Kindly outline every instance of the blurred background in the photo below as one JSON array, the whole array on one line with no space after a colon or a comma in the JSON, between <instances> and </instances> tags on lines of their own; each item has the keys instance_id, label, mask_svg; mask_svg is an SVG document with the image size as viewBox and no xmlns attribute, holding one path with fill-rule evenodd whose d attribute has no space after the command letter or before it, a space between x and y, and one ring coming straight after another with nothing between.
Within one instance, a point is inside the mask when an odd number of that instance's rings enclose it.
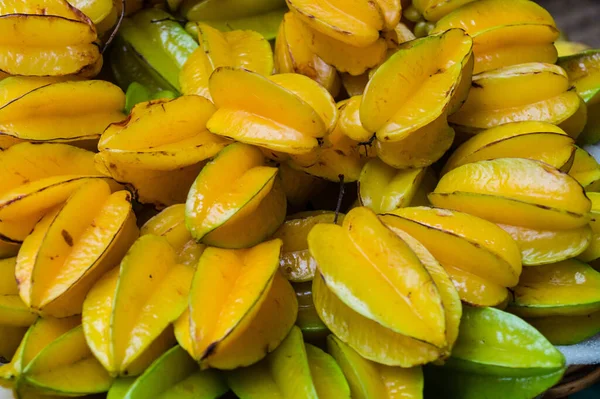
<instances>
[{"instance_id":1,"label":"blurred background","mask_svg":"<svg viewBox=\"0 0 600 399\"><path fill-rule=\"evenodd\" d=\"M535 0L541 5L547 9L554 17L558 26L567 36L569 40L584 43L596 48L600 47L600 0Z\"/></svg>"}]
</instances>

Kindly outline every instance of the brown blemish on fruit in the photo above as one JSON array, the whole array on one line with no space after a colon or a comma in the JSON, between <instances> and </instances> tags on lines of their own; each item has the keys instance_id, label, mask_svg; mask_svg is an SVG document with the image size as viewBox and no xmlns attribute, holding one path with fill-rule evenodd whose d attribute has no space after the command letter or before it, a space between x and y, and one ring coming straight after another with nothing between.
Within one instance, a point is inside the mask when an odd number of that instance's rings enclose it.
<instances>
[{"instance_id":1,"label":"brown blemish on fruit","mask_svg":"<svg viewBox=\"0 0 600 399\"><path fill-rule=\"evenodd\" d=\"M61 234L65 242L71 247L73 246L73 239L69 232L63 229L61 232Z\"/></svg>"}]
</instances>

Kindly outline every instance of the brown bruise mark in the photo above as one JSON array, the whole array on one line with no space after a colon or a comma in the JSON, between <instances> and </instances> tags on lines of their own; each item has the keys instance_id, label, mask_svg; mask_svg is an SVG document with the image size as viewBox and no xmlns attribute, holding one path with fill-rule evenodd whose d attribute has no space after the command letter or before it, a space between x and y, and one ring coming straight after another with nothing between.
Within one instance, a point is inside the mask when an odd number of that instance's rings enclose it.
<instances>
[{"instance_id":1,"label":"brown bruise mark","mask_svg":"<svg viewBox=\"0 0 600 399\"><path fill-rule=\"evenodd\" d=\"M73 239L69 232L68 231L63 229L61 232L61 234L65 242L71 247L73 247Z\"/></svg>"}]
</instances>

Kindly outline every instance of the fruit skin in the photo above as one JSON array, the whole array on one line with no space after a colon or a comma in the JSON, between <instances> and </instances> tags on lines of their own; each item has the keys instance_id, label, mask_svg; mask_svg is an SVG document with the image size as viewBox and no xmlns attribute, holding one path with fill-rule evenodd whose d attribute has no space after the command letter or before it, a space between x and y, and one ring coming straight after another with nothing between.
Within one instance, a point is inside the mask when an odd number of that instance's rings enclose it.
<instances>
[{"instance_id":1,"label":"fruit skin","mask_svg":"<svg viewBox=\"0 0 600 399\"><path fill-rule=\"evenodd\" d=\"M145 61L145 69L151 73L155 72L165 80L175 89L179 92L179 73L187 59L198 46L195 40L177 22L173 21L174 17L166 12L156 8L150 8L141 11L130 17L124 19L119 32L120 37Z\"/></svg>"},{"instance_id":2,"label":"fruit skin","mask_svg":"<svg viewBox=\"0 0 600 399\"><path fill-rule=\"evenodd\" d=\"M597 191L600 187L600 166L594 157L590 155L587 151L577 146L576 149L573 164L569 171L569 175L576 179L584 188L586 192L593 191Z\"/></svg>"},{"instance_id":3,"label":"fruit skin","mask_svg":"<svg viewBox=\"0 0 600 399\"><path fill-rule=\"evenodd\" d=\"M453 398L531 398L545 391L561 379L565 369L565 360L562 354L529 325L517 317L493 308L479 308L465 307L458 340L451 359L442 367L426 367L424 376L428 382L425 389L425 398L435 397L443 392L444 397ZM514 345L516 350L508 349ZM480 337L487 337L485 341Z\"/></svg>"},{"instance_id":4,"label":"fruit skin","mask_svg":"<svg viewBox=\"0 0 600 399\"><path fill-rule=\"evenodd\" d=\"M261 15L274 10L279 9L285 6L284 0L267 0L258 2L250 0L228 0L224 1L206 0L184 0L181 6L181 12L187 20L196 21L207 20L216 21L249 17L257 18Z\"/></svg>"},{"instance_id":5,"label":"fruit skin","mask_svg":"<svg viewBox=\"0 0 600 399\"><path fill-rule=\"evenodd\" d=\"M199 260L191 287L187 309L175 324L175 334L180 345L205 368L211 367L228 370L253 364L259 361L276 348L292 327L296 319L298 307L296 296L289 282L278 272L281 240L275 239L248 249L235 250L210 247L205 250Z\"/></svg>"},{"instance_id":6,"label":"fruit skin","mask_svg":"<svg viewBox=\"0 0 600 399\"><path fill-rule=\"evenodd\" d=\"M304 154L310 152L318 147L318 140L334 129L337 118L337 109L331 95L321 86L306 76L295 74L280 74L267 78L250 71L228 67L220 67L213 72L209 81L210 92L213 100L218 109L209 121L207 126L211 132L249 144L256 145L273 151L291 154ZM265 96L257 97L250 94L261 90ZM233 96L230 89L232 84L239 88ZM275 109L272 104L278 105Z\"/></svg>"},{"instance_id":7,"label":"fruit skin","mask_svg":"<svg viewBox=\"0 0 600 399\"><path fill-rule=\"evenodd\" d=\"M382 365L363 358L354 350L333 335L328 335L327 340L327 347L329 352L335 358L347 379L351 390L352 397L357 399L380 398L394 399L398 398L417 399L422 398L424 383L421 368L417 367L407 369Z\"/></svg>"},{"instance_id":8,"label":"fruit skin","mask_svg":"<svg viewBox=\"0 0 600 399\"><path fill-rule=\"evenodd\" d=\"M118 87L106 81L94 80L75 80L67 81L63 78L55 77L10 77L0 82L0 134L4 140L25 140L35 142L73 142L85 147L95 147L95 141L106 127L110 124L124 119L123 109L125 105L125 95Z\"/></svg>"},{"instance_id":9,"label":"fruit skin","mask_svg":"<svg viewBox=\"0 0 600 399\"><path fill-rule=\"evenodd\" d=\"M580 316L553 316L527 319L528 322L541 333L554 345L574 345L593 337L600 332L600 312L595 312L588 315Z\"/></svg>"},{"instance_id":10,"label":"fruit skin","mask_svg":"<svg viewBox=\"0 0 600 399\"><path fill-rule=\"evenodd\" d=\"M98 279L118 263L138 236L135 216L132 211L130 193L126 191L119 191L112 194L109 185L101 180L91 180L75 190L62 206L44 216L24 242L17 258L15 272L21 298L33 310L42 314L57 317L66 317L81 313L82 305L87 294Z\"/></svg>"},{"instance_id":11,"label":"fruit skin","mask_svg":"<svg viewBox=\"0 0 600 399\"><path fill-rule=\"evenodd\" d=\"M306 398L320 398L329 399L350 397L350 390L347 382L339 366L331 356L315 346L304 343L302 333L298 327L293 327L283 342L261 362L245 369L238 369L227 373L228 382L235 394L242 399L277 398L293 398L297 399Z\"/></svg>"},{"instance_id":12,"label":"fruit skin","mask_svg":"<svg viewBox=\"0 0 600 399\"><path fill-rule=\"evenodd\" d=\"M575 154L574 140L558 127L549 123L533 121L525 121L504 124L481 132L469 139L454 151L443 168L442 175L464 164L484 160L509 157L514 158L525 158L539 160L566 172L571 168Z\"/></svg>"},{"instance_id":13,"label":"fruit skin","mask_svg":"<svg viewBox=\"0 0 600 399\"><path fill-rule=\"evenodd\" d=\"M426 20L436 22L448 14L466 4L473 2L474 0L414 0L413 5Z\"/></svg>"},{"instance_id":14,"label":"fruit skin","mask_svg":"<svg viewBox=\"0 0 600 399\"><path fill-rule=\"evenodd\" d=\"M312 281L308 281L306 282L293 284L298 301L298 316L295 324L300 328L306 341L310 341L319 342L326 337L329 331L318 315L315 308L312 293Z\"/></svg>"},{"instance_id":15,"label":"fruit skin","mask_svg":"<svg viewBox=\"0 0 600 399\"><path fill-rule=\"evenodd\" d=\"M120 266L107 273L92 289L84 302L82 318L86 339L94 354L112 376L137 376L151 363L172 345L174 341L170 324L176 320L186 308L187 297L194 269L189 266L176 264L176 253L165 238L151 235L144 235L135 242L121 262Z\"/></svg>"},{"instance_id":16,"label":"fruit skin","mask_svg":"<svg viewBox=\"0 0 600 399\"><path fill-rule=\"evenodd\" d=\"M275 45L275 68L278 73L297 73L305 75L316 81L323 86L335 97L339 92L341 85L341 80L335 68L324 61L316 54L312 50L305 35L305 28L302 26L303 22L298 19L293 13L289 12L285 14L282 24L279 29Z\"/></svg>"},{"instance_id":17,"label":"fruit skin","mask_svg":"<svg viewBox=\"0 0 600 399\"><path fill-rule=\"evenodd\" d=\"M534 3L524 0L518 0L512 3L510 9L505 8L503 0L481 0L463 5L439 20L432 33L435 34L451 28L462 28L473 38L474 44L475 65L474 74L510 65L532 62L541 62L554 63L557 58L557 52L553 42L558 38L559 34L552 16L542 7Z\"/></svg>"},{"instance_id":18,"label":"fruit skin","mask_svg":"<svg viewBox=\"0 0 600 399\"><path fill-rule=\"evenodd\" d=\"M272 40L276 38L278 29L283 19L284 15L288 11L287 7L284 7L258 15L238 18L215 19L207 20L204 19L197 22L205 23L223 32L234 30L251 30L260 33L265 39ZM197 24L191 21L185 24L186 31L196 38L197 35Z\"/></svg>"},{"instance_id":19,"label":"fruit skin","mask_svg":"<svg viewBox=\"0 0 600 399\"><path fill-rule=\"evenodd\" d=\"M266 166L263 154L255 147L240 143L235 143L228 146L203 168L190 189L186 205L186 225L195 239L208 245L226 248L247 248L261 242L272 234L284 221L286 209L285 196L278 181L276 168Z\"/></svg>"},{"instance_id":20,"label":"fruit skin","mask_svg":"<svg viewBox=\"0 0 600 399\"><path fill-rule=\"evenodd\" d=\"M570 82L574 85L578 93L589 106L600 102L600 50L585 50L585 51L559 58L557 64L565 69L569 77Z\"/></svg>"},{"instance_id":21,"label":"fruit skin","mask_svg":"<svg viewBox=\"0 0 600 399\"><path fill-rule=\"evenodd\" d=\"M224 66L236 68L243 68L267 76L271 75L273 71L273 53L267 40L257 32L236 30L228 32L221 32L205 23L198 23L198 35L199 47L194 50L182 67L179 78L182 93L199 95L211 100L209 88L209 77L216 68Z\"/></svg>"},{"instance_id":22,"label":"fruit skin","mask_svg":"<svg viewBox=\"0 0 600 399\"><path fill-rule=\"evenodd\" d=\"M379 218L390 228L404 231L421 242L441 264L452 278L462 300L480 306L495 306L507 299L508 293L506 288L515 286L521 273L521 258L519 249L508 234L492 223L465 213L441 209L422 207L408 207L386 213Z\"/></svg>"},{"instance_id":23,"label":"fruit skin","mask_svg":"<svg viewBox=\"0 0 600 399\"><path fill-rule=\"evenodd\" d=\"M449 117L449 122L461 132L472 135L484 130L510 122L539 121L558 125L573 138L577 138L585 124L585 107L582 107L583 101L575 91L571 90L566 72L560 66L535 62L509 66L474 75L471 89L466 101L459 111Z\"/></svg>"},{"instance_id":24,"label":"fruit skin","mask_svg":"<svg viewBox=\"0 0 600 399\"><path fill-rule=\"evenodd\" d=\"M34 3L22 3L12 2L2 9L2 20L0 27L0 72L11 75L32 76L59 76L76 75L87 77L96 75L102 66L102 62L96 29L90 19L66 1ZM15 40L12 31L20 31L19 38ZM48 35L40 34L47 31Z\"/></svg>"},{"instance_id":25,"label":"fruit skin","mask_svg":"<svg viewBox=\"0 0 600 399\"><path fill-rule=\"evenodd\" d=\"M585 263L574 259L571 259L540 267L530 267L525 269L518 286L513 289L514 298L508 309L519 316L533 318L549 316L580 316L592 314L600 309L600 295L598 295L598 285L600 285L600 273Z\"/></svg>"},{"instance_id":26,"label":"fruit skin","mask_svg":"<svg viewBox=\"0 0 600 399\"><path fill-rule=\"evenodd\" d=\"M131 379L116 380L108 394L109 399L141 399L151 397L156 397L164 399L171 398L182 398L215 399L226 393L228 389L222 377L214 370L201 371L195 361L179 346L174 346L157 359L137 378Z\"/></svg>"},{"instance_id":27,"label":"fruit skin","mask_svg":"<svg viewBox=\"0 0 600 399\"><path fill-rule=\"evenodd\" d=\"M466 212L496 223L503 223L537 229L560 229L564 230L576 228L586 225L589 221L589 213L591 203L584 193L580 185L571 177L550 166L537 161L515 158L505 158L486 161L481 161L460 166L442 177L435 191L428 196L434 206Z\"/></svg>"}]
</instances>

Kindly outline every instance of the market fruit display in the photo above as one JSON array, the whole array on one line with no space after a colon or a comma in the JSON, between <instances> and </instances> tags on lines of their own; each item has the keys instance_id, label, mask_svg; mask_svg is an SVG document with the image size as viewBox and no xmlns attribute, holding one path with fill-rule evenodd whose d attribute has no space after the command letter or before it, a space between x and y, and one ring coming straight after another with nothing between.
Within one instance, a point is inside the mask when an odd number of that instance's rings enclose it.
<instances>
[{"instance_id":1,"label":"market fruit display","mask_svg":"<svg viewBox=\"0 0 600 399\"><path fill-rule=\"evenodd\" d=\"M600 166L589 146L600 142L600 50L563 40L550 13L530 0L155 0L149 1L7 0L0 5L0 387L19 399L86 397L114 399L364 399L534 399L562 380L568 364L556 345L574 345L600 334Z\"/></svg>"}]
</instances>

